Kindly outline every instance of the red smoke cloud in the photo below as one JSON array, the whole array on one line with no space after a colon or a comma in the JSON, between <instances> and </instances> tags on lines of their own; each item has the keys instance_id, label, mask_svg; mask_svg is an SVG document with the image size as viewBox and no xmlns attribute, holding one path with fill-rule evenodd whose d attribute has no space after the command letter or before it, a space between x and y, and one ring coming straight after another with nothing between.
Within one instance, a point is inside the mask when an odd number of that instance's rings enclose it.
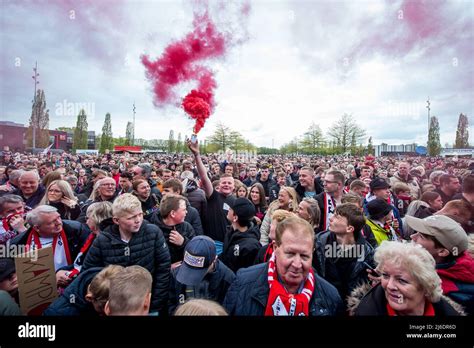
<instances>
[{"instance_id":1,"label":"red smoke cloud","mask_svg":"<svg viewBox=\"0 0 474 348\"><path fill-rule=\"evenodd\" d=\"M157 107L170 103L177 103L177 98L172 89L180 83L188 81L198 81L197 89L193 89L183 100L181 104L185 111L195 121L194 132L198 133L204 125L206 120L214 110L215 105L214 96L214 91L217 85L214 78L214 72L202 65L197 64L204 60L223 56L230 41L230 37L220 33L206 12L203 16L195 15L193 23L193 31L181 40L170 44L165 50L161 57L152 62L146 54L140 58L146 69L146 76L153 83L154 103Z\"/></svg>"}]
</instances>

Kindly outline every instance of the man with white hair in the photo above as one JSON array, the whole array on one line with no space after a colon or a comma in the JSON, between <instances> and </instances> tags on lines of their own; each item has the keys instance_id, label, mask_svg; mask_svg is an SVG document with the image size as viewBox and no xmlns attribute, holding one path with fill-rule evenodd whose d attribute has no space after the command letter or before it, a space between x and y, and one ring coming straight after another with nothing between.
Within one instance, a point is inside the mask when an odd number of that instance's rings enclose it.
<instances>
[{"instance_id":1,"label":"man with white hair","mask_svg":"<svg viewBox=\"0 0 474 348\"><path fill-rule=\"evenodd\" d=\"M23 198L27 206L31 208L35 208L39 203L43 197L45 193L45 189L40 183L40 177L36 169L31 171L26 171L22 173L19 179L19 187L14 194L16 194Z\"/></svg>"},{"instance_id":2,"label":"man with white hair","mask_svg":"<svg viewBox=\"0 0 474 348\"><path fill-rule=\"evenodd\" d=\"M28 213L26 218L27 222L31 227L25 232L11 240L11 245L23 245L27 246L31 249L40 249L48 246L52 246L54 254L54 264L56 272L61 268L72 264L91 231L85 229L78 221L62 221L61 217L56 208L48 205L40 205ZM61 281L62 274L58 271L57 276L58 285L61 285Z\"/></svg>"}]
</instances>

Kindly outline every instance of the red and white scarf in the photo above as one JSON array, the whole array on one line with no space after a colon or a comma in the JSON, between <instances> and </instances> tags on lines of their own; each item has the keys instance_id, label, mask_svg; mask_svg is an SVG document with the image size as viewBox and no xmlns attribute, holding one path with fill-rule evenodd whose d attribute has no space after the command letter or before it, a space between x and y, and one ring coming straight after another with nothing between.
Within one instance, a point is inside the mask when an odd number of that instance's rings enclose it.
<instances>
[{"instance_id":1,"label":"red and white scarf","mask_svg":"<svg viewBox=\"0 0 474 348\"><path fill-rule=\"evenodd\" d=\"M323 227L323 231L328 230L329 228L329 223L330 217L332 217L335 211L336 207L336 202L331 195L325 192L324 193L323 197L324 201L324 215L323 220L325 224Z\"/></svg>"},{"instance_id":2,"label":"red and white scarf","mask_svg":"<svg viewBox=\"0 0 474 348\"><path fill-rule=\"evenodd\" d=\"M264 316L309 316L309 303L313 295L315 279L314 277L313 270L311 269L305 281L303 290L298 294L290 294L278 280L277 276L275 261L276 257L275 253L273 253L268 263L268 281L270 290Z\"/></svg>"},{"instance_id":3,"label":"red and white scarf","mask_svg":"<svg viewBox=\"0 0 474 348\"><path fill-rule=\"evenodd\" d=\"M52 243L54 259L55 270L67 265L62 264L61 260L66 260L68 266L72 262L67 239L67 238L63 228L59 233L54 236ZM39 234L35 229L29 235L26 243L30 250L37 248L37 249L41 249L42 247Z\"/></svg>"},{"instance_id":4,"label":"red and white scarf","mask_svg":"<svg viewBox=\"0 0 474 348\"><path fill-rule=\"evenodd\" d=\"M74 269L67 274L67 275L69 279L73 279L78 276L82 268L83 263L88 250L89 250L94 240L95 240L96 234L92 233L90 233L84 244L81 248L74 262L73 268Z\"/></svg>"}]
</instances>

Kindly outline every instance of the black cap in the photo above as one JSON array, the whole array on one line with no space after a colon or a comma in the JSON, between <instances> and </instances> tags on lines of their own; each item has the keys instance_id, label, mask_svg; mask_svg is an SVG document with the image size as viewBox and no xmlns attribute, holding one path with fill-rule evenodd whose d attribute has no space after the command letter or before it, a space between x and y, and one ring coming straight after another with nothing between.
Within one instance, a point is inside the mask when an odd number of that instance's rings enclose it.
<instances>
[{"instance_id":1,"label":"black cap","mask_svg":"<svg viewBox=\"0 0 474 348\"><path fill-rule=\"evenodd\" d=\"M0 260L0 282L8 278L11 274L15 272L15 265L13 260L9 258L3 258L1 259Z\"/></svg>"},{"instance_id":2,"label":"black cap","mask_svg":"<svg viewBox=\"0 0 474 348\"><path fill-rule=\"evenodd\" d=\"M234 212L235 215L239 218L245 220L250 220L254 217L256 212L254 204L248 199L246 198L237 198L234 202L230 207Z\"/></svg>"},{"instance_id":3,"label":"black cap","mask_svg":"<svg viewBox=\"0 0 474 348\"><path fill-rule=\"evenodd\" d=\"M371 201L367 204L367 208L370 218L373 219L377 220L387 215L394 208L383 199L379 198L378 198Z\"/></svg>"},{"instance_id":4,"label":"black cap","mask_svg":"<svg viewBox=\"0 0 474 348\"><path fill-rule=\"evenodd\" d=\"M377 177L378 178L375 178L371 181L369 186L370 186L371 191L378 189L383 189L390 188L390 186L385 179Z\"/></svg>"}]
</instances>

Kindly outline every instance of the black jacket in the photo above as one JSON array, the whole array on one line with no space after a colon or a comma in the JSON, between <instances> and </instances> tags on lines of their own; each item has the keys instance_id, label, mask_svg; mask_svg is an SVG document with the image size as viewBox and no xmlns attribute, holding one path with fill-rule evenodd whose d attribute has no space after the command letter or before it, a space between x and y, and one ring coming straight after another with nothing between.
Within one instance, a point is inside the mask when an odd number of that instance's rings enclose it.
<instances>
[{"instance_id":1,"label":"black jacket","mask_svg":"<svg viewBox=\"0 0 474 348\"><path fill-rule=\"evenodd\" d=\"M46 316L68 316L91 315L99 315L95 311L93 305L85 299L87 293L87 289L93 278L103 269L100 267L95 267L81 273L65 290L64 293L51 304L42 314ZM70 300L74 298L74 302Z\"/></svg>"},{"instance_id":2,"label":"black jacket","mask_svg":"<svg viewBox=\"0 0 474 348\"><path fill-rule=\"evenodd\" d=\"M73 262L77 256L82 246L91 232L86 226L76 221L63 220L63 228L66 235L69 249L72 261ZM32 228L29 228L28 230L20 234L11 240L11 245L26 245L28 238L29 234L32 232Z\"/></svg>"},{"instance_id":3,"label":"black jacket","mask_svg":"<svg viewBox=\"0 0 474 348\"><path fill-rule=\"evenodd\" d=\"M294 187L295 189L299 197L298 197L300 201L305 197L305 188L302 186L301 185L299 181L294 185ZM324 192L324 189L319 180L319 178L315 178L314 180L315 194L312 198L316 198L316 195L319 195L320 193ZM320 209L322 209L321 206Z\"/></svg>"},{"instance_id":4,"label":"black jacket","mask_svg":"<svg viewBox=\"0 0 474 348\"><path fill-rule=\"evenodd\" d=\"M185 221L183 223L173 226L169 226L164 224L162 216L158 214L153 214L152 218L149 221L159 227L163 234L168 245L169 250L172 264L178 261L182 261L184 257L184 250L186 245L195 235L194 229L190 224ZM178 232L184 237L184 243L180 246L170 243L169 238L172 230L176 230Z\"/></svg>"},{"instance_id":5,"label":"black jacket","mask_svg":"<svg viewBox=\"0 0 474 348\"><path fill-rule=\"evenodd\" d=\"M34 208L39 205L40 202L45 194L46 189L40 184L38 187L37 191L31 196L29 198L25 198L20 188L19 188L13 193L16 195L20 196L24 201L27 207Z\"/></svg>"},{"instance_id":6,"label":"black jacket","mask_svg":"<svg viewBox=\"0 0 474 348\"><path fill-rule=\"evenodd\" d=\"M153 214L154 213L159 210L160 202L160 201L159 197L155 194L154 193L150 193L150 195L146 201L142 201L135 192L132 192L133 196L134 195L140 200L144 217L146 220L150 219Z\"/></svg>"},{"instance_id":7,"label":"black jacket","mask_svg":"<svg viewBox=\"0 0 474 348\"><path fill-rule=\"evenodd\" d=\"M47 205L50 205L58 209L58 213L59 213L62 219L69 220L76 220L80 214L81 210L79 204L76 204L74 208L68 208L64 203L60 202L51 202Z\"/></svg>"},{"instance_id":8,"label":"black jacket","mask_svg":"<svg viewBox=\"0 0 474 348\"><path fill-rule=\"evenodd\" d=\"M232 271L236 272L241 268L245 268L253 265L257 254L261 246L260 241L260 234L258 226L252 223L246 232L241 232L237 230L233 230L231 226L229 228L225 236L222 255L219 255L220 260L229 267Z\"/></svg>"},{"instance_id":9,"label":"black jacket","mask_svg":"<svg viewBox=\"0 0 474 348\"><path fill-rule=\"evenodd\" d=\"M264 188L265 194L266 197L270 197L270 188L278 183L274 180L269 176L267 180L265 181L261 181L261 177L259 173L255 182L258 183L262 184L263 188Z\"/></svg>"},{"instance_id":10,"label":"black jacket","mask_svg":"<svg viewBox=\"0 0 474 348\"><path fill-rule=\"evenodd\" d=\"M316 236L315 249L313 259L313 266L319 275L335 286L344 301L353 289L362 284L368 282L367 267L363 262L365 262L375 269L374 254L374 248L361 235L356 241L356 247L351 255L338 254L341 250L336 242L336 236L331 231L326 231Z\"/></svg>"},{"instance_id":11,"label":"black jacket","mask_svg":"<svg viewBox=\"0 0 474 348\"><path fill-rule=\"evenodd\" d=\"M187 286L177 281L176 276L178 270L180 266L172 270L170 280L169 308L169 313L172 314L178 305L191 298L202 298L212 300L222 304L228 289L235 278L235 274L224 264L217 259L215 269L213 272L207 274L201 283L197 286Z\"/></svg>"},{"instance_id":12,"label":"black jacket","mask_svg":"<svg viewBox=\"0 0 474 348\"><path fill-rule=\"evenodd\" d=\"M224 306L230 315L241 316L263 316L265 311L269 294L268 277L268 263L264 263L240 270L237 274L235 279L228 291L224 301ZM315 288L309 306L309 316L332 316L342 314L344 309L342 301L336 289L321 277L315 273Z\"/></svg>"},{"instance_id":13,"label":"black jacket","mask_svg":"<svg viewBox=\"0 0 474 348\"><path fill-rule=\"evenodd\" d=\"M194 230L196 235L202 235L205 233L204 232L202 224L202 220L197 209L192 206L187 201L187 213L185 217L185 221L189 223L193 228Z\"/></svg>"},{"instance_id":14,"label":"black jacket","mask_svg":"<svg viewBox=\"0 0 474 348\"><path fill-rule=\"evenodd\" d=\"M124 266L139 265L147 269L152 274L153 282L151 311L163 311L166 309L168 292L170 267L170 254L162 231L155 225L149 223L144 220L138 232L133 234L128 243L122 241L120 235L118 225L110 225L101 232L94 241L84 261L82 272L93 267L104 267L110 264L115 264Z\"/></svg>"},{"instance_id":15,"label":"black jacket","mask_svg":"<svg viewBox=\"0 0 474 348\"><path fill-rule=\"evenodd\" d=\"M189 180L186 188L185 189L185 194L191 206L197 210L199 215L200 219L203 220L207 211L207 201L205 193L202 189L198 188L195 181ZM188 210L189 212L189 207Z\"/></svg>"}]
</instances>

